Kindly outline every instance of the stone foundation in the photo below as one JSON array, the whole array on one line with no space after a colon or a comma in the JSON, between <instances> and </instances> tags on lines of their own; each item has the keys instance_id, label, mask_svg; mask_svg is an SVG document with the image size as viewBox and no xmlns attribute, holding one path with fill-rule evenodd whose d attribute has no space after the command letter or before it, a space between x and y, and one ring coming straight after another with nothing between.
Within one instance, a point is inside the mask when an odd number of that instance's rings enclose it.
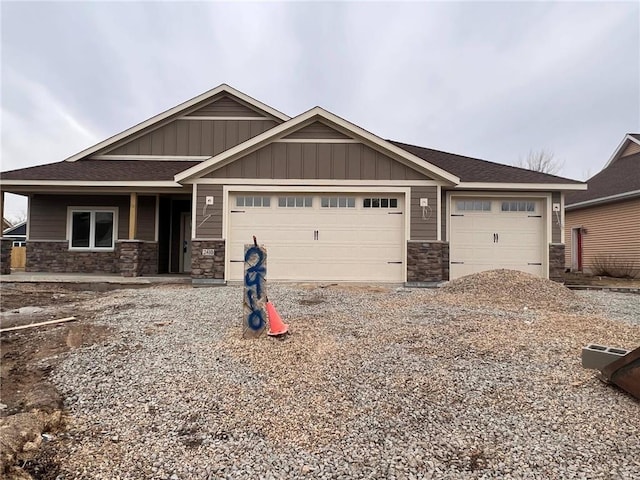
<instances>
[{"instance_id":1,"label":"stone foundation","mask_svg":"<svg viewBox=\"0 0 640 480\"><path fill-rule=\"evenodd\" d=\"M194 279L210 279L223 280L225 273L225 240L192 240L191 245L191 277ZM215 251L213 255L203 254L203 250L211 250Z\"/></svg>"},{"instance_id":2,"label":"stone foundation","mask_svg":"<svg viewBox=\"0 0 640 480\"><path fill-rule=\"evenodd\" d=\"M564 282L565 260L565 244L551 243L549 246L549 279L559 282Z\"/></svg>"},{"instance_id":3,"label":"stone foundation","mask_svg":"<svg viewBox=\"0 0 640 480\"><path fill-rule=\"evenodd\" d=\"M118 242L119 246L119 263L120 273L125 277L135 277L143 275L153 275L158 273L158 246L156 242L148 242L137 240L124 240Z\"/></svg>"},{"instance_id":4,"label":"stone foundation","mask_svg":"<svg viewBox=\"0 0 640 480\"><path fill-rule=\"evenodd\" d=\"M134 241L130 242L117 241L114 251L71 251L68 247L68 241L27 241L25 271L30 272L121 274L125 276L154 275L158 272L158 243L152 242ZM123 245L125 250L124 255L122 251Z\"/></svg>"},{"instance_id":5,"label":"stone foundation","mask_svg":"<svg viewBox=\"0 0 640 480\"><path fill-rule=\"evenodd\" d=\"M446 242L432 241L409 241L407 244L407 283L426 283L439 282L449 280L449 244Z\"/></svg>"},{"instance_id":6,"label":"stone foundation","mask_svg":"<svg viewBox=\"0 0 640 480\"><path fill-rule=\"evenodd\" d=\"M13 241L9 238L0 238L0 275L9 275L11 272L11 254Z\"/></svg>"},{"instance_id":7,"label":"stone foundation","mask_svg":"<svg viewBox=\"0 0 640 480\"><path fill-rule=\"evenodd\" d=\"M101 273L114 274L120 272L118 264L119 260L119 247L117 243L114 251L97 252L93 251L69 251L68 241L34 241L28 240L26 250L26 272L78 273Z\"/></svg>"}]
</instances>

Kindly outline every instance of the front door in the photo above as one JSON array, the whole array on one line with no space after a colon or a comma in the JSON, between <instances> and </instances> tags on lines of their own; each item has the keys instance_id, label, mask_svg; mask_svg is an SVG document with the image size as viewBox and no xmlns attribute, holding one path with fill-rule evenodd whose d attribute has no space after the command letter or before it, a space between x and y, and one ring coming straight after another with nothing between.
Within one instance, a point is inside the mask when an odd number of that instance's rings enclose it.
<instances>
[{"instance_id":1,"label":"front door","mask_svg":"<svg viewBox=\"0 0 640 480\"><path fill-rule=\"evenodd\" d=\"M181 246L180 267L180 271L187 273L191 271L191 212L183 212L181 215Z\"/></svg>"},{"instance_id":2,"label":"front door","mask_svg":"<svg viewBox=\"0 0 640 480\"><path fill-rule=\"evenodd\" d=\"M581 272L583 269L583 243L582 228L581 227L577 228L572 228L572 270Z\"/></svg>"}]
</instances>

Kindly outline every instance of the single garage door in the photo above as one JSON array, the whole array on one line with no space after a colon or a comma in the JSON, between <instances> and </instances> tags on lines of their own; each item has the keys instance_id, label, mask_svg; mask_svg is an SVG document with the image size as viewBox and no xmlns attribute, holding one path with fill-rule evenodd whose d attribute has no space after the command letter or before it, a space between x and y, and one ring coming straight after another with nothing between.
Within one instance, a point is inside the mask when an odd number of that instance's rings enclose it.
<instances>
[{"instance_id":1,"label":"single garage door","mask_svg":"<svg viewBox=\"0 0 640 480\"><path fill-rule=\"evenodd\" d=\"M545 277L545 228L543 208L543 201L536 199L504 199L451 197L450 229L450 275L452 279L481 271L500 268L518 270Z\"/></svg>"},{"instance_id":2,"label":"single garage door","mask_svg":"<svg viewBox=\"0 0 640 480\"><path fill-rule=\"evenodd\" d=\"M228 280L243 280L243 267L244 245L250 243L255 234L259 243L265 245L268 253L267 276L268 280L293 281L351 281L404 282L405 261L404 256L405 233L404 194L328 194L286 193L282 194L260 193L238 193L229 195L229 264Z\"/></svg>"}]
</instances>

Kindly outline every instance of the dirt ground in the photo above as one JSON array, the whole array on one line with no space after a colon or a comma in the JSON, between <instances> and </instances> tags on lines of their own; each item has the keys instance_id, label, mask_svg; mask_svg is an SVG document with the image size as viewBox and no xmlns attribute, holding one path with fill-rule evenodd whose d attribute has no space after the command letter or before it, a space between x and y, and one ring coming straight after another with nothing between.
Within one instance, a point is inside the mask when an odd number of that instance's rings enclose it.
<instances>
[{"instance_id":1,"label":"dirt ground","mask_svg":"<svg viewBox=\"0 0 640 480\"><path fill-rule=\"evenodd\" d=\"M78 347L104 341L110 335L107 328L89 324L92 314L85 306L103 287L97 286L91 292L86 285L28 284L1 283L0 288L0 325L1 329L73 316L77 321L55 325L43 326L2 333L0 340L1 359L0 370L0 438L1 464L6 466L19 461L34 478L49 478L49 474L55 472L54 465L39 465L33 461L33 456L43 438L42 433L54 434L63 426L62 397L47 379L48 375L57 364L62 353ZM10 478L30 478L20 476L20 472L4 472Z\"/></svg>"}]
</instances>

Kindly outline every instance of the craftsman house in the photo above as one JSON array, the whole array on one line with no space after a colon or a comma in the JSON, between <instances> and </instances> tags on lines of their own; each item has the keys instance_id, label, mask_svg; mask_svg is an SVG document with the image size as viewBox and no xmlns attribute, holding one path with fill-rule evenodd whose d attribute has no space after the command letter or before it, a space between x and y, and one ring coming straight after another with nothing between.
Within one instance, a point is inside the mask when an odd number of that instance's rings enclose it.
<instances>
[{"instance_id":1,"label":"craftsman house","mask_svg":"<svg viewBox=\"0 0 640 480\"><path fill-rule=\"evenodd\" d=\"M559 275L564 268L563 219L565 191L585 190L585 184L568 179L407 144L385 140L317 106L292 118L224 84L59 162L1 173L1 190L28 196L27 271L78 272L105 272L126 275L146 275L169 272L186 272L199 284L242 280L244 247L255 235L268 249L268 279L285 281L435 282L493 268L517 269L546 277Z\"/></svg>"},{"instance_id":2,"label":"craftsman house","mask_svg":"<svg viewBox=\"0 0 640 480\"><path fill-rule=\"evenodd\" d=\"M627 134L602 170L588 180L589 190L573 192L567 195L565 211L565 238L567 239L566 264L572 271L581 271L587 273L600 270L595 266L608 267L611 273L623 274L627 270L631 273L635 271L635 276L640 275L640 134Z\"/></svg>"}]
</instances>

